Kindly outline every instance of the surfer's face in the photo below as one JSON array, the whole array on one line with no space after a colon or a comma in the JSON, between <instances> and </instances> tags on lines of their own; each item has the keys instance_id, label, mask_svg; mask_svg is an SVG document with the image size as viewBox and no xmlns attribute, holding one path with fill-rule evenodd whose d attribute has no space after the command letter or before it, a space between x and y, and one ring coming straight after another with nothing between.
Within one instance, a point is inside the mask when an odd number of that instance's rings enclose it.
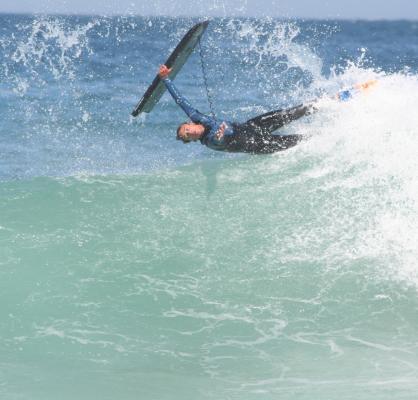
<instances>
[{"instance_id":1,"label":"surfer's face","mask_svg":"<svg viewBox=\"0 0 418 400\"><path fill-rule=\"evenodd\" d=\"M200 124L188 123L184 124L183 124L179 127L178 134L178 138L184 142L186 143L190 141L195 141L199 139L202 135L204 131L204 126Z\"/></svg>"}]
</instances>

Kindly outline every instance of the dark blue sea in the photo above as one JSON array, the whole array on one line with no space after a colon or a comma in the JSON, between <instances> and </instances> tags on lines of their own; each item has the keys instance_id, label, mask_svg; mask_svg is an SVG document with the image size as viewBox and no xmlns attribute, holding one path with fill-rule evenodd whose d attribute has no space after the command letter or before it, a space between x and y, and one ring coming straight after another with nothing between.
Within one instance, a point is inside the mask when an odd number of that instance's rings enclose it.
<instances>
[{"instance_id":1,"label":"dark blue sea","mask_svg":"<svg viewBox=\"0 0 418 400\"><path fill-rule=\"evenodd\" d=\"M185 144L175 140L176 126L187 118L167 93L150 113L134 119L130 114L162 64L188 29L200 18L0 15L0 22L0 399L11 400L217 399L356 400L417 399L418 390L418 21L324 21L235 18L212 19L200 45L174 80L181 93L200 111L217 115L225 120L243 121L270 110L284 108L317 99L318 112L287 125L278 134L303 134L304 140L292 149L272 155L231 154L213 151L198 143ZM334 99L335 92L370 79L379 83L344 104Z\"/></svg>"}]
</instances>

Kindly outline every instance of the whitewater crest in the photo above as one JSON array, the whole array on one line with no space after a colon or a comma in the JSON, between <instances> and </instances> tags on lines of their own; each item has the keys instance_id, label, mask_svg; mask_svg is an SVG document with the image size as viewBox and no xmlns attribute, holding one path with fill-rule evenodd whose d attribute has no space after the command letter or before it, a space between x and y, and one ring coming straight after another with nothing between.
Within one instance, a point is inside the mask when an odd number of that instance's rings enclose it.
<instances>
[{"instance_id":1,"label":"whitewater crest","mask_svg":"<svg viewBox=\"0 0 418 400\"><path fill-rule=\"evenodd\" d=\"M418 179L416 175L418 168L418 159L416 155L418 151L418 116L415 111L418 100L418 77L407 70L399 73L386 73L351 65L343 73L329 77L329 87L349 87L355 83L377 78L378 83L375 87L357 96L347 103L342 104L327 96L318 101L319 111L308 123L299 125L296 129L310 139L304 143L300 157L315 157L316 166L305 174L308 179L319 179L321 190L333 193L337 190L345 191L355 205L346 209L350 211L353 221L357 218L367 222L363 228L357 232L356 247L357 257L377 257L386 266L380 275L392 278L397 277L414 285L418 285L417 247L413 244L418 242ZM329 205L337 206L336 201L341 201L348 204L347 199L337 198L333 201L330 195ZM344 215L335 215L336 222ZM351 254L347 248L347 257Z\"/></svg>"}]
</instances>

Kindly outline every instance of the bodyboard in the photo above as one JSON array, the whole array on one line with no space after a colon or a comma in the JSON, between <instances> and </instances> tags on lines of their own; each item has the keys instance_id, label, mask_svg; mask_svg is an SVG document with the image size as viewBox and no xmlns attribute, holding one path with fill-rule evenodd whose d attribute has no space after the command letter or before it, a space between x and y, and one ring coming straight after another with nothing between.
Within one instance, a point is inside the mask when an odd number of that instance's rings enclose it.
<instances>
[{"instance_id":1,"label":"bodyboard","mask_svg":"<svg viewBox=\"0 0 418 400\"><path fill-rule=\"evenodd\" d=\"M174 79L189 57L201 37L205 31L210 21L204 21L197 24L188 31L170 55L165 63L168 68L172 68L172 71L169 78ZM166 89L164 82L157 75L140 100L134 109L131 114L135 117L144 112L149 113L158 102L164 93Z\"/></svg>"}]
</instances>

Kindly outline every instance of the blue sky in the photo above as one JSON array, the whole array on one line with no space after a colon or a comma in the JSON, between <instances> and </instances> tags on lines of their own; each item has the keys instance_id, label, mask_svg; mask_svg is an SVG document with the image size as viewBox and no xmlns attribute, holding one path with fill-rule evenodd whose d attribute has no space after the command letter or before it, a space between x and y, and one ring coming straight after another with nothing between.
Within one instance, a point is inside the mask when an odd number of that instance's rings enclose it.
<instances>
[{"instance_id":1,"label":"blue sky","mask_svg":"<svg viewBox=\"0 0 418 400\"><path fill-rule=\"evenodd\" d=\"M119 14L164 15L239 16L259 16L315 18L370 19L409 19L418 20L418 0L13 0L0 0L0 12L94 14L106 15Z\"/></svg>"}]
</instances>

